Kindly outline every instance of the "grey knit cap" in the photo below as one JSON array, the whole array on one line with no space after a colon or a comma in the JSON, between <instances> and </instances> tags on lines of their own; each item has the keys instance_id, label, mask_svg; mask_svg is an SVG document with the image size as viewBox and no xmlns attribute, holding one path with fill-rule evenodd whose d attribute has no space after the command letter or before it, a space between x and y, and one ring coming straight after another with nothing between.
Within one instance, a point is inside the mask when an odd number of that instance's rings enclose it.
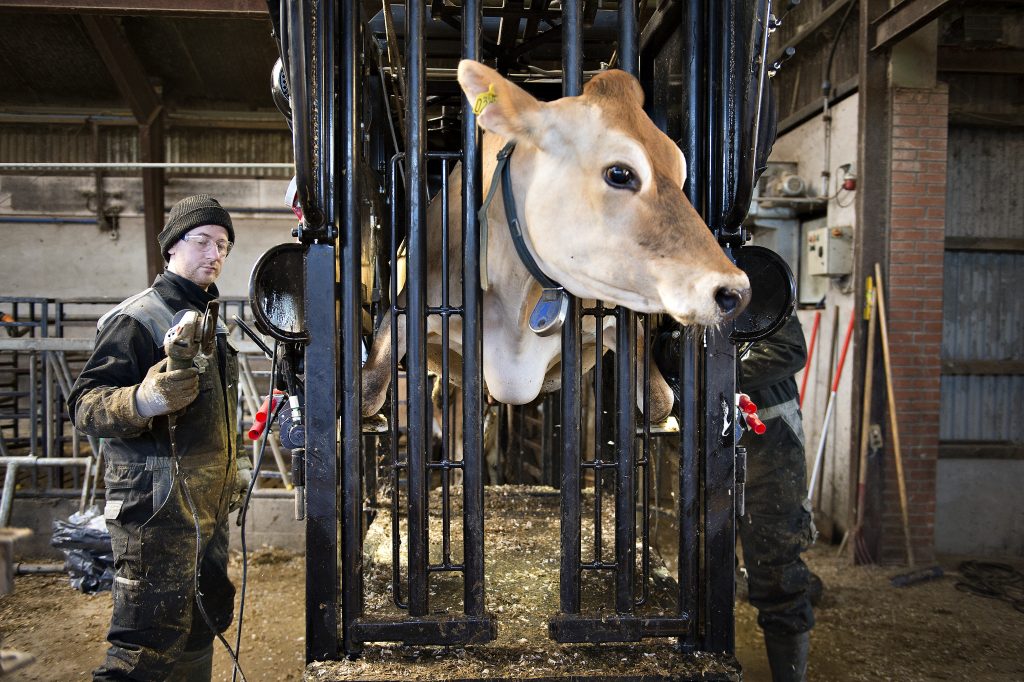
<instances>
[{"instance_id":1,"label":"grey knit cap","mask_svg":"<svg viewBox=\"0 0 1024 682\"><path fill-rule=\"evenodd\" d=\"M200 194L187 197L179 201L171 208L169 216L164 228L158 235L158 241L165 262L169 261L168 250L184 235L194 228L204 225L218 225L223 227L227 230L229 242L234 243L235 237L231 217L218 201L208 194Z\"/></svg>"}]
</instances>

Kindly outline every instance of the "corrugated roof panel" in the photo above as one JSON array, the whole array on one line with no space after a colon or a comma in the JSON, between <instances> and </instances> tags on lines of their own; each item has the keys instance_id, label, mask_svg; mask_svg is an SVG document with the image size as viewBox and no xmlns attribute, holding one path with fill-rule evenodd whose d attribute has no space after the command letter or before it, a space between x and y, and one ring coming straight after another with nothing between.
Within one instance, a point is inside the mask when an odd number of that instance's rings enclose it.
<instances>
[{"instance_id":1,"label":"corrugated roof panel","mask_svg":"<svg viewBox=\"0 0 1024 682\"><path fill-rule=\"evenodd\" d=\"M87 102L92 106L119 103L121 98L114 82L75 15L3 13L0 23L0 53L3 57L3 67L0 71L0 104L70 105Z\"/></svg>"}]
</instances>

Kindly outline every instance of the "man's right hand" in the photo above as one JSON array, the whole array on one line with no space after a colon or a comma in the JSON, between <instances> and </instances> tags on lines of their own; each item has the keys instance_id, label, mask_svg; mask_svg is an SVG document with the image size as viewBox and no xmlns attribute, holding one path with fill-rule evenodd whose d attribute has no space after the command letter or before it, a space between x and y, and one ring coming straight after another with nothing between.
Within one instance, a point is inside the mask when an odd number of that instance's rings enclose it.
<instances>
[{"instance_id":1,"label":"man's right hand","mask_svg":"<svg viewBox=\"0 0 1024 682\"><path fill-rule=\"evenodd\" d=\"M182 410L194 401L199 392L198 371L196 367L166 371L167 361L164 360L152 366L136 390L135 394L136 408L142 417L147 418L174 413Z\"/></svg>"}]
</instances>

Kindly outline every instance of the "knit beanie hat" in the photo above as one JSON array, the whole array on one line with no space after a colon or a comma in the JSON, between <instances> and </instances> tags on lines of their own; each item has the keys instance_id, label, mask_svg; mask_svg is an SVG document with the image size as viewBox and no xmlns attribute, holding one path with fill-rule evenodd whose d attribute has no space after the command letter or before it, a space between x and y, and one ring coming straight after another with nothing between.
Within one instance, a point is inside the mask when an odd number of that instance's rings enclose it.
<instances>
[{"instance_id":1,"label":"knit beanie hat","mask_svg":"<svg viewBox=\"0 0 1024 682\"><path fill-rule=\"evenodd\" d=\"M164 229L158 235L158 241L165 262L169 261L168 250L183 236L191 230L202 225L218 225L223 227L227 230L229 242L233 243L235 238L231 217L218 201L208 194L199 194L187 197L179 201L172 207Z\"/></svg>"}]
</instances>

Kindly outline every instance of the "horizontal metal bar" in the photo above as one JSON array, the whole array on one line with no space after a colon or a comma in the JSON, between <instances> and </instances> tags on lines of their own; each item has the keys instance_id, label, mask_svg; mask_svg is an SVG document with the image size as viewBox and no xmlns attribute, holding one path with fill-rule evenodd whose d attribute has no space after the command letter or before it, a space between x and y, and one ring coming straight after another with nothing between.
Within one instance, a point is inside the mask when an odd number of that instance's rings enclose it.
<instances>
[{"instance_id":1,"label":"horizontal metal bar","mask_svg":"<svg viewBox=\"0 0 1024 682\"><path fill-rule=\"evenodd\" d=\"M73 111L68 111L52 108L26 108L0 112L0 123L24 125L42 124L53 125L84 125L94 123L103 127L138 127L138 122L130 112L105 109L84 108ZM205 110L190 110L168 114L165 124L166 129L187 128L224 128L240 130L270 130L288 132L287 120L279 114L267 114L239 112L220 112Z\"/></svg>"},{"instance_id":2,"label":"horizontal metal bar","mask_svg":"<svg viewBox=\"0 0 1024 682\"><path fill-rule=\"evenodd\" d=\"M640 617L621 615L596 618L580 615L560 613L549 621L549 636L559 643L639 642L643 637L678 637L688 634L692 626L691 619L688 615L670 616Z\"/></svg>"},{"instance_id":3,"label":"horizontal metal bar","mask_svg":"<svg viewBox=\"0 0 1024 682\"><path fill-rule=\"evenodd\" d=\"M85 465L91 461L91 457L43 457L32 455L26 456L14 456L0 457L0 465L33 466L60 466Z\"/></svg>"},{"instance_id":4,"label":"horizontal metal bar","mask_svg":"<svg viewBox=\"0 0 1024 682\"><path fill-rule=\"evenodd\" d=\"M43 13L95 13L127 16L138 15L157 15L187 17L224 17L269 18L266 0L147 0L143 2L126 2L113 0L4 0L3 5L4 10L20 10Z\"/></svg>"},{"instance_id":5,"label":"horizontal metal bar","mask_svg":"<svg viewBox=\"0 0 1024 682\"><path fill-rule=\"evenodd\" d=\"M430 644L459 645L489 642L496 638L496 623L492 617L463 617L444 615L439 615L395 621L386 621L361 618L354 621L351 628L352 639L359 642L390 641L400 641L407 645L426 645Z\"/></svg>"},{"instance_id":6,"label":"horizontal metal bar","mask_svg":"<svg viewBox=\"0 0 1024 682\"><path fill-rule=\"evenodd\" d=\"M33 170L128 170L153 168L166 169L194 169L198 168L217 169L294 169L294 163L282 163L204 162L50 162L0 162L0 169Z\"/></svg>"},{"instance_id":7,"label":"horizontal metal bar","mask_svg":"<svg viewBox=\"0 0 1024 682\"><path fill-rule=\"evenodd\" d=\"M92 351L94 344L94 340L90 338L23 338L19 339L0 339L0 352L11 351Z\"/></svg>"}]
</instances>

